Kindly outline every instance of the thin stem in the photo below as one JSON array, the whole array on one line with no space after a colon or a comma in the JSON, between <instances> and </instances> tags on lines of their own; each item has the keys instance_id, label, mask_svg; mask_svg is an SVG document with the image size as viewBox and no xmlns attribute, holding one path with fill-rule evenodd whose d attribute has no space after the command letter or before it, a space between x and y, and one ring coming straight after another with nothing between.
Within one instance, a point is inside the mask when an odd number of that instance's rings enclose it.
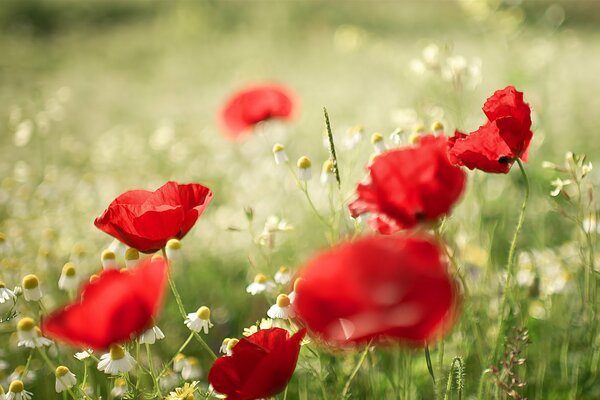
<instances>
[{"instance_id":1,"label":"thin stem","mask_svg":"<svg viewBox=\"0 0 600 400\"><path fill-rule=\"evenodd\" d=\"M359 360L351 374L348 379L343 389L341 397L342 399L346 398L352 382L355 377L360 369L367 356L370 349L371 341L365 346L365 348Z\"/></svg>"},{"instance_id":2,"label":"thin stem","mask_svg":"<svg viewBox=\"0 0 600 400\"><path fill-rule=\"evenodd\" d=\"M44 349L38 347L37 350L40 355L44 360L48 366L52 371L56 371L56 368L52 362L48 357ZM78 400L77 396L75 394L69 386L64 382L62 377L57 376L56 378L61 382L66 389L69 394L74 400ZM87 399L91 399L79 386L78 388L82 395Z\"/></svg>"},{"instance_id":3,"label":"thin stem","mask_svg":"<svg viewBox=\"0 0 600 400\"><path fill-rule=\"evenodd\" d=\"M157 377L161 377L166 371L174 361L177 354L182 353L183 351L191 341L194 337L193 333L190 333L190 334L186 340L180 347L173 357L170 360L163 368Z\"/></svg>"},{"instance_id":4,"label":"thin stem","mask_svg":"<svg viewBox=\"0 0 600 400\"><path fill-rule=\"evenodd\" d=\"M505 327L505 315L509 299L509 294L512 290L514 270L514 261L517 241L525 219L525 212L529 198L530 192L530 184L522 162L518 157L516 160L525 184L525 192L523 201L521 207L518 221L511 243L508 255L507 266L507 274L506 283L503 294L499 316L499 325L494 354L494 361L498 357Z\"/></svg>"},{"instance_id":5,"label":"thin stem","mask_svg":"<svg viewBox=\"0 0 600 400\"><path fill-rule=\"evenodd\" d=\"M145 343L146 352L148 360L149 369L150 377L152 378L155 389L159 396L163 396L162 395L156 374L152 357L150 346L148 343Z\"/></svg>"}]
</instances>

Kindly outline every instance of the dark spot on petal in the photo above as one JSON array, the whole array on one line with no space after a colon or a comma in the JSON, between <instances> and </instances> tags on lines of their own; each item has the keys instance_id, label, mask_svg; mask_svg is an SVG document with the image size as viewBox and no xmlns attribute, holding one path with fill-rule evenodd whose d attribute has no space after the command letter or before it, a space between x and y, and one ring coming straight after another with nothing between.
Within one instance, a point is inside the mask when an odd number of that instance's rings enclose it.
<instances>
[{"instance_id":1,"label":"dark spot on petal","mask_svg":"<svg viewBox=\"0 0 600 400\"><path fill-rule=\"evenodd\" d=\"M419 211L420 212L415 212L414 216L417 221L422 221L426 219L426 217L424 213Z\"/></svg>"},{"instance_id":2,"label":"dark spot on petal","mask_svg":"<svg viewBox=\"0 0 600 400\"><path fill-rule=\"evenodd\" d=\"M506 156L505 156L498 158L498 162L502 164L507 164L511 161L510 157Z\"/></svg>"}]
</instances>

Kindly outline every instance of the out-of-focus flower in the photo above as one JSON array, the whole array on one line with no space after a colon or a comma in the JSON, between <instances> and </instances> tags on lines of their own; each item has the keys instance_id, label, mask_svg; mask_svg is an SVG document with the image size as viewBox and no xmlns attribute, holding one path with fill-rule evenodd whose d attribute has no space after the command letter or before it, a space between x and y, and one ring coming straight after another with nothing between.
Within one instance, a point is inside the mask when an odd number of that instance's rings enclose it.
<instances>
[{"instance_id":1,"label":"out-of-focus flower","mask_svg":"<svg viewBox=\"0 0 600 400\"><path fill-rule=\"evenodd\" d=\"M16 295L11 289L7 288L4 282L0 280L0 308L1 312L5 312L14 306L16 299Z\"/></svg>"},{"instance_id":2,"label":"out-of-focus flower","mask_svg":"<svg viewBox=\"0 0 600 400\"><path fill-rule=\"evenodd\" d=\"M298 173L298 179L301 181L307 181L311 179L312 177L312 170L311 168L312 164L311 160L307 157L303 156L298 159L297 163Z\"/></svg>"},{"instance_id":3,"label":"out-of-focus flower","mask_svg":"<svg viewBox=\"0 0 600 400\"><path fill-rule=\"evenodd\" d=\"M135 359L122 347L118 345L111 345L109 353L106 353L101 356L97 369L111 375L119 375L131 371L136 363Z\"/></svg>"},{"instance_id":4,"label":"out-of-focus flower","mask_svg":"<svg viewBox=\"0 0 600 400\"><path fill-rule=\"evenodd\" d=\"M101 254L101 263L104 270L114 269L118 269L118 266L116 262L116 257L115 253L111 250L109 249L105 249Z\"/></svg>"},{"instance_id":5,"label":"out-of-focus flower","mask_svg":"<svg viewBox=\"0 0 600 400\"><path fill-rule=\"evenodd\" d=\"M181 371L185 365L186 356L182 353L178 353L174 358L173 366L173 370L176 372L181 372Z\"/></svg>"},{"instance_id":6,"label":"out-of-focus flower","mask_svg":"<svg viewBox=\"0 0 600 400\"><path fill-rule=\"evenodd\" d=\"M63 267L58 283L58 287L63 290L70 291L76 290L79 285L80 279L77 273L75 265L71 262L67 262Z\"/></svg>"},{"instance_id":7,"label":"out-of-focus flower","mask_svg":"<svg viewBox=\"0 0 600 400\"><path fill-rule=\"evenodd\" d=\"M596 212L593 212L583 219L582 223L582 227L585 233L600 233L600 225L598 224Z\"/></svg>"},{"instance_id":8,"label":"out-of-focus flower","mask_svg":"<svg viewBox=\"0 0 600 400\"><path fill-rule=\"evenodd\" d=\"M157 326L153 326L152 328L148 329L140 335L139 339L139 343L142 344L154 344L157 340L161 340L165 338L164 334L161 329Z\"/></svg>"},{"instance_id":9,"label":"out-of-focus flower","mask_svg":"<svg viewBox=\"0 0 600 400\"><path fill-rule=\"evenodd\" d=\"M247 400L265 398L274 396L285 388L290 380L295 369L300 349L300 344L305 334L304 329L290 337L288 331L280 328L270 328L272 329L261 330L251 336L243 338L237 343L230 356L222 356L215 361L208 375L208 381L217 392L226 395L229 400Z\"/></svg>"},{"instance_id":10,"label":"out-of-focus flower","mask_svg":"<svg viewBox=\"0 0 600 400\"><path fill-rule=\"evenodd\" d=\"M226 338L224 339L223 339L222 343L219 349L219 352L225 354L227 354L227 350L228 344L231 339L232 338Z\"/></svg>"},{"instance_id":11,"label":"out-of-focus flower","mask_svg":"<svg viewBox=\"0 0 600 400\"><path fill-rule=\"evenodd\" d=\"M210 310L207 306L202 306L194 313L189 313L185 321L185 324L191 331L196 332L204 331L205 334L208 334L208 330L213 326L212 322L210 320Z\"/></svg>"},{"instance_id":12,"label":"out-of-focus flower","mask_svg":"<svg viewBox=\"0 0 600 400\"><path fill-rule=\"evenodd\" d=\"M323 163L322 170L320 178L321 183L324 185L331 185L336 183L335 169L333 160L328 159Z\"/></svg>"},{"instance_id":13,"label":"out-of-focus flower","mask_svg":"<svg viewBox=\"0 0 600 400\"><path fill-rule=\"evenodd\" d=\"M175 260L178 256L181 248L181 242L177 239L170 239L167 243L165 247L166 256L170 262Z\"/></svg>"},{"instance_id":14,"label":"out-of-focus flower","mask_svg":"<svg viewBox=\"0 0 600 400\"><path fill-rule=\"evenodd\" d=\"M136 266L139 261L140 257L139 252L137 249L129 247L126 251L124 255L125 263L126 268L132 268Z\"/></svg>"},{"instance_id":15,"label":"out-of-focus flower","mask_svg":"<svg viewBox=\"0 0 600 400\"><path fill-rule=\"evenodd\" d=\"M518 91L511 85L501 90L496 91L492 96L488 98L482 108L489 121L475 131L468 135L458 133L449 143L449 155L452 162L458 165L462 165L472 169L479 169L486 172L497 173L508 173L514 161L518 158L526 162L529 147L533 134L531 130L531 110L528 104L523 101L523 93Z\"/></svg>"},{"instance_id":16,"label":"out-of-focus flower","mask_svg":"<svg viewBox=\"0 0 600 400\"><path fill-rule=\"evenodd\" d=\"M111 391L111 395L114 397L120 398L124 397L127 393L128 391L128 387L127 382L124 378L120 377L116 379L115 378L114 385Z\"/></svg>"},{"instance_id":17,"label":"out-of-focus flower","mask_svg":"<svg viewBox=\"0 0 600 400\"><path fill-rule=\"evenodd\" d=\"M265 83L251 86L233 93L232 95L225 103L219 114L219 127L230 139L237 140L250 133L258 123L273 119L279 119L288 120L292 118L297 107L294 94L288 88L272 83Z\"/></svg>"},{"instance_id":18,"label":"out-of-focus flower","mask_svg":"<svg viewBox=\"0 0 600 400\"><path fill-rule=\"evenodd\" d=\"M388 149L387 148L384 141L383 135L380 133L374 133L371 137L371 143L373 144L374 150L376 154L380 154L386 151Z\"/></svg>"},{"instance_id":19,"label":"out-of-focus flower","mask_svg":"<svg viewBox=\"0 0 600 400\"><path fill-rule=\"evenodd\" d=\"M89 349L79 352L76 352L74 355L75 358L81 361L91 357L92 353L93 355L93 350Z\"/></svg>"},{"instance_id":20,"label":"out-of-focus flower","mask_svg":"<svg viewBox=\"0 0 600 400\"><path fill-rule=\"evenodd\" d=\"M6 399L9 400L30 400L32 397L32 393L25 390L23 382L20 380L13 380L10 384L8 394L7 392Z\"/></svg>"},{"instance_id":21,"label":"out-of-focus flower","mask_svg":"<svg viewBox=\"0 0 600 400\"><path fill-rule=\"evenodd\" d=\"M39 347L50 346L54 343L47 338L43 337L39 329L31 318L25 317L20 320L17 324L18 346L23 346L29 348L34 348Z\"/></svg>"},{"instance_id":22,"label":"out-of-focus flower","mask_svg":"<svg viewBox=\"0 0 600 400\"><path fill-rule=\"evenodd\" d=\"M397 128L390 134L390 138L391 142L397 146L401 144L403 140L404 134L405 133L403 129L399 128Z\"/></svg>"},{"instance_id":23,"label":"out-of-focus flower","mask_svg":"<svg viewBox=\"0 0 600 400\"><path fill-rule=\"evenodd\" d=\"M97 349L104 349L113 344L125 341L147 329L158 312L167 280L167 266L164 259L146 259L136 268L129 270L107 270L102 272L99 277L84 286L78 299L74 302L54 312L45 319L42 326L45 333L75 346Z\"/></svg>"},{"instance_id":24,"label":"out-of-focus flower","mask_svg":"<svg viewBox=\"0 0 600 400\"><path fill-rule=\"evenodd\" d=\"M58 366L55 371L56 380L55 385L55 392L60 393L71 388L77 384L77 379L75 375L68 368L64 366Z\"/></svg>"},{"instance_id":25,"label":"out-of-focus flower","mask_svg":"<svg viewBox=\"0 0 600 400\"><path fill-rule=\"evenodd\" d=\"M569 179L564 180L559 178L556 178L555 180L551 182L551 184L554 188L550 193L551 196L554 197L558 196L564 189L564 188L572 183L573 182Z\"/></svg>"},{"instance_id":26,"label":"out-of-focus flower","mask_svg":"<svg viewBox=\"0 0 600 400\"><path fill-rule=\"evenodd\" d=\"M194 357L187 357L185 364L181 372L182 378L185 380L199 379L202 374L202 370L198 359Z\"/></svg>"},{"instance_id":27,"label":"out-of-focus flower","mask_svg":"<svg viewBox=\"0 0 600 400\"><path fill-rule=\"evenodd\" d=\"M275 144L272 149L272 151L276 165L280 165L285 163L289 160L284 146L281 144Z\"/></svg>"},{"instance_id":28,"label":"out-of-focus flower","mask_svg":"<svg viewBox=\"0 0 600 400\"><path fill-rule=\"evenodd\" d=\"M348 205L353 217L368 213L373 215L369 222L371 227L381 233L388 234L413 227L422 222L433 221L449 213L452 207L462 194L466 179L464 171L449 162L446 151L447 141L445 137L428 135L420 138L416 146L388 151L377 157L369 167L369 180L358 185L356 190L358 198Z\"/></svg>"},{"instance_id":29,"label":"out-of-focus flower","mask_svg":"<svg viewBox=\"0 0 600 400\"><path fill-rule=\"evenodd\" d=\"M35 302L39 301L42 297L42 293L39 284L39 280L37 276L32 274L29 274L24 277L22 281L23 295L26 301L30 301Z\"/></svg>"},{"instance_id":30,"label":"out-of-focus flower","mask_svg":"<svg viewBox=\"0 0 600 400\"><path fill-rule=\"evenodd\" d=\"M213 195L210 189L200 184L180 184L170 181L154 192L143 190L132 190L124 193L117 197L94 223L98 228L131 247L145 253L152 253L164 248L168 240L173 238L182 239L192 227L211 201Z\"/></svg>"},{"instance_id":31,"label":"out-of-focus flower","mask_svg":"<svg viewBox=\"0 0 600 400\"><path fill-rule=\"evenodd\" d=\"M190 383L186 383L181 387L176 389L169 394L166 398L166 400L193 400L195 397L194 393L198 390L197 387L198 382L195 381Z\"/></svg>"},{"instance_id":32,"label":"out-of-focus flower","mask_svg":"<svg viewBox=\"0 0 600 400\"><path fill-rule=\"evenodd\" d=\"M446 265L442 262L439 250L430 238L413 236L375 236L340 245L317 256L300 273L302 279L295 290L296 294L294 305L299 320L303 322L310 331L329 342L341 345L390 339L417 345L436 338L452 326L460 302L456 284L448 274Z\"/></svg>"},{"instance_id":33,"label":"out-of-focus flower","mask_svg":"<svg viewBox=\"0 0 600 400\"><path fill-rule=\"evenodd\" d=\"M167 369L159 379L159 384L161 388L161 389L166 390L173 388L179 381L179 379L178 375L174 373L171 369Z\"/></svg>"},{"instance_id":34,"label":"out-of-focus flower","mask_svg":"<svg viewBox=\"0 0 600 400\"><path fill-rule=\"evenodd\" d=\"M276 286L272 281L269 281L265 275L260 273L255 276L254 280L246 289L247 293L254 295L256 295L265 291L269 291L273 290Z\"/></svg>"},{"instance_id":35,"label":"out-of-focus flower","mask_svg":"<svg viewBox=\"0 0 600 400\"><path fill-rule=\"evenodd\" d=\"M363 140L364 136L364 128L361 126L355 126L346 130L346 133L342 142L345 148L350 150L354 148ZM326 138L326 148L329 144L328 138Z\"/></svg>"},{"instance_id":36,"label":"out-of-focus flower","mask_svg":"<svg viewBox=\"0 0 600 400\"><path fill-rule=\"evenodd\" d=\"M287 284L291 279L292 275L289 269L289 267L285 266L281 266L277 272L275 274L274 279L276 283L283 284Z\"/></svg>"},{"instance_id":37,"label":"out-of-focus flower","mask_svg":"<svg viewBox=\"0 0 600 400\"><path fill-rule=\"evenodd\" d=\"M295 318L295 311L290 301L289 297L285 294L280 294L277 298L275 304L271 306L267 312L267 315L271 318L275 319L276 318L284 319Z\"/></svg>"}]
</instances>

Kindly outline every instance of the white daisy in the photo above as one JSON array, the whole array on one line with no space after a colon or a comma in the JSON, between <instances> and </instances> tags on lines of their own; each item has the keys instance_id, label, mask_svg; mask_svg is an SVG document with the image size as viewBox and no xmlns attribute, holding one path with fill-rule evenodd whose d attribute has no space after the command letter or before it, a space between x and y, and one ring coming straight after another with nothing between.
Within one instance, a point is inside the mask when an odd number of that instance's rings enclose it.
<instances>
[{"instance_id":1,"label":"white daisy","mask_svg":"<svg viewBox=\"0 0 600 400\"><path fill-rule=\"evenodd\" d=\"M48 346L52 345L54 343L49 339L43 337L39 328L37 327L32 319L28 317L24 317L17 324L18 347L22 347L32 348Z\"/></svg>"},{"instance_id":2,"label":"white daisy","mask_svg":"<svg viewBox=\"0 0 600 400\"><path fill-rule=\"evenodd\" d=\"M374 133L371 137L371 143L373 144L374 148L376 154L380 154L386 151L387 149L386 145L385 144L383 135L380 133Z\"/></svg>"},{"instance_id":3,"label":"white daisy","mask_svg":"<svg viewBox=\"0 0 600 400\"><path fill-rule=\"evenodd\" d=\"M231 339L232 338L225 338L224 340L223 338L222 344L219 349L219 352L225 354L227 353L227 348L228 344Z\"/></svg>"},{"instance_id":4,"label":"white daisy","mask_svg":"<svg viewBox=\"0 0 600 400\"><path fill-rule=\"evenodd\" d=\"M275 144L272 150L276 165L280 165L285 163L288 161L288 157L286 152L284 146L280 144Z\"/></svg>"},{"instance_id":5,"label":"white daisy","mask_svg":"<svg viewBox=\"0 0 600 400\"><path fill-rule=\"evenodd\" d=\"M133 268L139 261L140 257L139 252L137 249L133 248L128 248L125 252L124 256L126 269L127 268Z\"/></svg>"},{"instance_id":6,"label":"white daisy","mask_svg":"<svg viewBox=\"0 0 600 400\"><path fill-rule=\"evenodd\" d=\"M297 163L298 171L298 179L301 181L307 181L311 179L312 178L311 161L308 157L304 156L303 156L298 159Z\"/></svg>"},{"instance_id":7,"label":"white daisy","mask_svg":"<svg viewBox=\"0 0 600 400\"><path fill-rule=\"evenodd\" d=\"M64 391L73 387L77 382L77 378L66 366L60 366L56 368L55 374L56 378L55 389L58 394Z\"/></svg>"},{"instance_id":8,"label":"white daisy","mask_svg":"<svg viewBox=\"0 0 600 400\"><path fill-rule=\"evenodd\" d=\"M116 262L116 257L115 252L109 249L107 249L102 252L101 257L101 263L104 270L113 269L118 269L118 266Z\"/></svg>"},{"instance_id":9,"label":"white daisy","mask_svg":"<svg viewBox=\"0 0 600 400\"><path fill-rule=\"evenodd\" d=\"M233 349L239 342L239 340L234 338L233 338L229 340L227 344L225 353L227 356L231 356L233 351Z\"/></svg>"},{"instance_id":10,"label":"white daisy","mask_svg":"<svg viewBox=\"0 0 600 400\"><path fill-rule=\"evenodd\" d=\"M198 358L192 357L188 357L183 368L181 372L182 378L185 380L191 380L201 378L202 372Z\"/></svg>"},{"instance_id":11,"label":"white daisy","mask_svg":"<svg viewBox=\"0 0 600 400\"><path fill-rule=\"evenodd\" d=\"M203 330L205 334L208 334L208 330L213 326L212 322L210 320L210 310L207 306L203 306L198 309L196 313L189 313L185 321L185 325L192 331L195 332L199 332Z\"/></svg>"},{"instance_id":12,"label":"white daisy","mask_svg":"<svg viewBox=\"0 0 600 400\"><path fill-rule=\"evenodd\" d=\"M167 243L165 247L166 254L169 261L172 261L177 259L181 248L181 242L177 239L170 239Z\"/></svg>"},{"instance_id":13,"label":"white daisy","mask_svg":"<svg viewBox=\"0 0 600 400\"><path fill-rule=\"evenodd\" d=\"M291 279L291 272L290 272L288 267L286 266L281 266L278 271L277 273L276 271L274 278L275 282L276 282L280 284L287 284Z\"/></svg>"},{"instance_id":14,"label":"white daisy","mask_svg":"<svg viewBox=\"0 0 600 400\"><path fill-rule=\"evenodd\" d=\"M161 340L165 338L164 334L158 326L153 326L153 327L147 330L139 336L139 343L142 344L154 344L156 340Z\"/></svg>"},{"instance_id":15,"label":"white daisy","mask_svg":"<svg viewBox=\"0 0 600 400\"><path fill-rule=\"evenodd\" d=\"M254 280L246 289L247 293L254 295L256 295L265 291L270 291L277 287L273 282L269 281L265 275L260 273L255 276Z\"/></svg>"},{"instance_id":16,"label":"white daisy","mask_svg":"<svg viewBox=\"0 0 600 400\"><path fill-rule=\"evenodd\" d=\"M117 375L128 372L133 369L136 363L135 359L119 345L112 345L110 348L110 352L102 355L97 367L99 370L112 375Z\"/></svg>"},{"instance_id":17,"label":"white daisy","mask_svg":"<svg viewBox=\"0 0 600 400\"><path fill-rule=\"evenodd\" d=\"M39 284L39 280L36 275L31 274L25 276L22 281L23 294L26 301L30 301L35 302L39 301L42 297L42 293Z\"/></svg>"},{"instance_id":18,"label":"white daisy","mask_svg":"<svg viewBox=\"0 0 600 400\"><path fill-rule=\"evenodd\" d=\"M81 361L88 358L93 354L93 350L89 349L83 351L75 353L74 356L77 359Z\"/></svg>"},{"instance_id":19,"label":"white daisy","mask_svg":"<svg viewBox=\"0 0 600 400\"><path fill-rule=\"evenodd\" d=\"M291 304L290 300L288 296L284 294L280 294L277 298L276 304L270 307L267 314L270 318L277 318L286 319L295 317L295 311Z\"/></svg>"},{"instance_id":20,"label":"white daisy","mask_svg":"<svg viewBox=\"0 0 600 400\"><path fill-rule=\"evenodd\" d=\"M323 163L322 170L320 178L321 183L324 185L331 185L336 183L336 178L334 166L334 162L332 160L328 159Z\"/></svg>"},{"instance_id":21,"label":"white daisy","mask_svg":"<svg viewBox=\"0 0 600 400\"><path fill-rule=\"evenodd\" d=\"M292 293L291 291L288 295L288 299L289 298L291 304L293 304L295 300L297 288L302 279L303 278L297 278L294 282Z\"/></svg>"},{"instance_id":22,"label":"white daisy","mask_svg":"<svg viewBox=\"0 0 600 400\"><path fill-rule=\"evenodd\" d=\"M58 287L63 290L68 291L76 290L78 288L80 279L76 272L76 268L74 264L68 261L63 267L58 283Z\"/></svg>"},{"instance_id":23,"label":"white daisy","mask_svg":"<svg viewBox=\"0 0 600 400\"><path fill-rule=\"evenodd\" d=\"M115 378L114 385L111 391L111 395L114 397L120 398L125 396L127 394L128 390L128 386L126 380L120 377L116 379Z\"/></svg>"},{"instance_id":24,"label":"white daisy","mask_svg":"<svg viewBox=\"0 0 600 400\"><path fill-rule=\"evenodd\" d=\"M8 394L7 392L6 399L9 400L30 400L32 397L32 393L25 390L23 382L20 380L13 380L10 384Z\"/></svg>"},{"instance_id":25,"label":"white daisy","mask_svg":"<svg viewBox=\"0 0 600 400\"><path fill-rule=\"evenodd\" d=\"M5 312L12 308L15 305L16 297L15 293L10 289L8 289L3 281L0 281L0 312Z\"/></svg>"},{"instance_id":26,"label":"white daisy","mask_svg":"<svg viewBox=\"0 0 600 400\"><path fill-rule=\"evenodd\" d=\"M181 372L183 368L185 365L186 360L186 356L181 353L179 353L175 355L173 363L173 370L176 372Z\"/></svg>"},{"instance_id":27,"label":"white daisy","mask_svg":"<svg viewBox=\"0 0 600 400\"><path fill-rule=\"evenodd\" d=\"M162 390L168 390L174 387L179 382L179 378L177 374L174 373L171 369L167 369L163 375L159 378L159 384Z\"/></svg>"}]
</instances>

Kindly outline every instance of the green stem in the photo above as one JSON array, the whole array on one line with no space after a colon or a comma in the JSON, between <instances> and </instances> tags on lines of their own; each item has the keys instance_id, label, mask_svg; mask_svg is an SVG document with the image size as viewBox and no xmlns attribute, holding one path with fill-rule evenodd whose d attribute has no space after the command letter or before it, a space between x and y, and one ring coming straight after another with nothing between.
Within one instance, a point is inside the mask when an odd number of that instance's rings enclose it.
<instances>
[{"instance_id":1,"label":"green stem","mask_svg":"<svg viewBox=\"0 0 600 400\"><path fill-rule=\"evenodd\" d=\"M366 358L370 349L371 341L365 346L365 348L359 360L351 374L348 379L343 389L341 397L342 399L346 398L352 382L355 377L360 369Z\"/></svg>"},{"instance_id":2,"label":"green stem","mask_svg":"<svg viewBox=\"0 0 600 400\"><path fill-rule=\"evenodd\" d=\"M149 369L149 373L154 385L156 393L158 393L162 398L162 394L158 380L156 376L156 372L154 367L154 363L152 357L150 346L148 343L145 343L146 352L148 360Z\"/></svg>"},{"instance_id":3,"label":"green stem","mask_svg":"<svg viewBox=\"0 0 600 400\"><path fill-rule=\"evenodd\" d=\"M37 350L40 355L44 360L48 366L52 371L55 371L56 369L55 365L52 362L48 357L44 349L38 347ZM75 394L72 390L72 389L68 387L62 379L62 377L55 377L64 385L66 389L69 394L74 400L78 400L77 396ZM79 386L79 390L85 399L87 399L91 400L91 399Z\"/></svg>"},{"instance_id":4,"label":"green stem","mask_svg":"<svg viewBox=\"0 0 600 400\"><path fill-rule=\"evenodd\" d=\"M190 334L186 340L180 347L173 357L170 360L163 368L158 376L159 377L161 377L166 371L174 361L177 354L182 353L183 351L191 341L194 337L193 333L190 333Z\"/></svg>"},{"instance_id":5,"label":"green stem","mask_svg":"<svg viewBox=\"0 0 600 400\"><path fill-rule=\"evenodd\" d=\"M516 161L518 165L525 184L525 192L523 201L521 207L518 221L511 243L508 255L507 266L507 274L506 283L503 294L499 316L499 328L495 346L494 357L494 361L498 358L506 322L505 315L509 300L509 295L512 291L514 270L514 261L517 241L525 219L525 212L529 198L530 192L530 184L522 162L518 157Z\"/></svg>"}]
</instances>

